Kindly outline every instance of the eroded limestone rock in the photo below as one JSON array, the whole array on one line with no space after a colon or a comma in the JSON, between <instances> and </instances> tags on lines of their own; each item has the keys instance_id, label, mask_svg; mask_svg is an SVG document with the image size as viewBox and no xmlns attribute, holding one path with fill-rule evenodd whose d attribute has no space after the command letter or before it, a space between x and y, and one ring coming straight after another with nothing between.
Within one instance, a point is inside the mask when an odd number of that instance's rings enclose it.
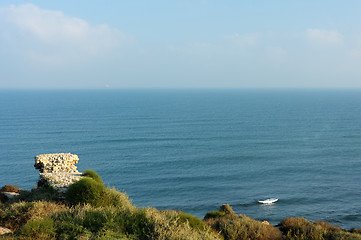
<instances>
[{"instance_id":1,"label":"eroded limestone rock","mask_svg":"<svg viewBox=\"0 0 361 240\"><path fill-rule=\"evenodd\" d=\"M75 165L79 160L78 156L74 154L68 153L56 153L52 154L42 154L35 157L35 162L34 167L40 171L40 179L37 186L51 186L61 191L65 190L69 185L77 181L81 178L82 173L80 173Z\"/></svg>"},{"instance_id":2,"label":"eroded limestone rock","mask_svg":"<svg viewBox=\"0 0 361 240\"><path fill-rule=\"evenodd\" d=\"M12 233L12 231L10 229L3 227L0 226L0 235L9 234L7 233Z\"/></svg>"}]
</instances>

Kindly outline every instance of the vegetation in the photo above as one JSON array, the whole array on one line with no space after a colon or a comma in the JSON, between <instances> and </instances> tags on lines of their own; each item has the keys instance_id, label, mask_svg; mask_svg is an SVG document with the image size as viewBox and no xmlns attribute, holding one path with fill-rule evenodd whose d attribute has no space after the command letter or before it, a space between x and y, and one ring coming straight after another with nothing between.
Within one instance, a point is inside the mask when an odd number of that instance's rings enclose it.
<instances>
[{"instance_id":1,"label":"vegetation","mask_svg":"<svg viewBox=\"0 0 361 240\"><path fill-rule=\"evenodd\" d=\"M313 223L303 218L288 218L283 220L280 225L280 229L284 235L284 239L292 239L296 240L301 239L318 240L329 239L333 240L342 239L361 239L360 230L355 230L348 232L338 227L325 222L317 222Z\"/></svg>"},{"instance_id":2,"label":"vegetation","mask_svg":"<svg viewBox=\"0 0 361 240\"><path fill-rule=\"evenodd\" d=\"M20 191L19 195L12 199L11 202L24 201L28 202L37 201L54 201L56 202L61 201L61 197L58 192L58 191L53 188L48 186L48 187L33 188L31 191L21 190Z\"/></svg>"},{"instance_id":3,"label":"vegetation","mask_svg":"<svg viewBox=\"0 0 361 240\"><path fill-rule=\"evenodd\" d=\"M0 239L133 239L147 240L152 239L217 239L221 240L246 239L255 239L259 240L270 239L361 239L361 230L353 229L348 232L342 229L324 222L317 222L313 223L302 218L287 218L280 223L280 230L266 223L260 222L243 215L237 215L229 205L225 204L221 206L219 210L207 213L203 220L184 212L170 210L162 211L152 208L139 209L133 205L126 194L118 191L113 188L105 187L100 177L93 171L87 171L86 176L69 187L64 199L54 188L36 188L30 191L20 190L20 195L11 199L7 199L7 203L0 203L0 226L8 228L15 232L0 236Z\"/></svg>"},{"instance_id":4,"label":"vegetation","mask_svg":"<svg viewBox=\"0 0 361 240\"><path fill-rule=\"evenodd\" d=\"M92 178L92 179L101 184L103 184L103 181L99 175L93 170L87 170L81 175L88 177Z\"/></svg>"},{"instance_id":5,"label":"vegetation","mask_svg":"<svg viewBox=\"0 0 361 240\"><path fill-rule=\"evenodd\" d=\"M272 226L250 218L244 215L237 215L233 210L228 204L224 204L218 211L208 213L205 217L205 222L215 230L218 232L220 232L224 239L230 240L245 239L271 240L275 239L282 239L282 236L279 230Z\"/></svg>"},{"instance_id":6,"label":"vegetation","mask_svg":"<svg viewBox=\"0 0 361 240\"><path fill-rule=\"evenodd\" d=\"M130 209L134 208L128 198L127 195L117 191L114 189L105 187L103 184L89 177L83 177L83 178L69 187L65 195L66 203L72 206L75 206L79 204L88 204L94 207L114 207L126 209Z\"/></svg>"},{"instance_id":7,"label":"vegetation","mask_svg":"<svg viewBox=\"0 0 361 240\"><path fill-rule=\"evenodd\" d=\"M106 202L104 198L106 189L103 184L100 183L89 177L84 177L75 183L70 186L69 187L67 191L65 196L68 203L72 205L83 204L87 204L87 203L95 207L99 207L105 204L106 204Z\"/></svg>"},{"instance_id":8,"label":"vegetation","mask_svg":"<svg viewBox=\"0 0 361 240\"><path fill-rule=\"evenodd\" d=\"M0 205L0 226L8 228L12 230L17 230L31 220L40 219L47 216L59 211L66 209L66 206L58 203L47 201L38 201L30 202L20 201L10 204L4 204Z\"/></svg>"}]
</instances>

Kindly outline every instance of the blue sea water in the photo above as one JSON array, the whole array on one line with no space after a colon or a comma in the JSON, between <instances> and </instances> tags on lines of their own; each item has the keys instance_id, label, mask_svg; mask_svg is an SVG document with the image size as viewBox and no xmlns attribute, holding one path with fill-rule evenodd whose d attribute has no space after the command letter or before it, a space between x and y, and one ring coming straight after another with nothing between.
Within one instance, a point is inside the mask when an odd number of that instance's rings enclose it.
<instances>
[{"instance_id":1,"label":"blue sea water","mask_svg":"<svg viewBox=\"0 0 361 240\"><path fill-rule=\"evenodd\" d=\"M224 203L229 203L238 214L245 214L253 218L277 224L284 218L292 216L304 217L310 220L324 220L344 228L361 228L361 90L154 90L62 91L0 91L0 185L15 184L29 190L37 184L38 172L33 167L35 155L46 153L69 152L79 155L78 170L93 169L101 175L105 183L125 191L139 207L151 206L161 209L178 209L202 218L207 212L216 210ZM280 199L275 205L262 205L256 201L274 196Z\"/></svg>"}]
</instances>

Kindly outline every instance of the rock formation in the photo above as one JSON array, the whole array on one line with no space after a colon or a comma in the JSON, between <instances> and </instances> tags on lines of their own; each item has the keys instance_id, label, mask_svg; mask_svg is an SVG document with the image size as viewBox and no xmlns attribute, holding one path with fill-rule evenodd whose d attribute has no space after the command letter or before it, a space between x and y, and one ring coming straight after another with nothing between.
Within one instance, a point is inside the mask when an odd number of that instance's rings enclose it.
<instances>
[{"instance_id":1,"label":"rock formation","mask_svg":"<svg viewBox=\"0 0 361 240\"><path fill-rule=\"evenodd\" d=\"M0 226L0 235L9 234L7 233L12 233L12 231L10 229L3 227Z\"/></svg>"},{"instance_id":2,"label":"rock formation","mask_svg":"<svg viewBox=\"0 0 361 240\"><path fill-rule=\"evenodd\" d=\"M38 187L45 186L51 186L58 190L63 191L71 184L79 180L82 174L78 171L75 165L79 160L78 156L74 154L66 153L56 153L52 154L42 154L35 157L35 162L34 167L40 171L40 179L38 183Z\"/></svg>"}]
</instances>

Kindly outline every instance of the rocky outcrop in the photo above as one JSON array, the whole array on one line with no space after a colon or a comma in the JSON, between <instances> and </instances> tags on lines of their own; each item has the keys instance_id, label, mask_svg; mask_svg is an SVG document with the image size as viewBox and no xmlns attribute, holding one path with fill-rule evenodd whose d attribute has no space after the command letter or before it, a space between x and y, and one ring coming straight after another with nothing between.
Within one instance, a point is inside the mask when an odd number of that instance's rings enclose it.
<instances>
[{"instance_id":1,"label":"rocky outcrop","mask_svg":"<svg viewBox=\"0 0 361 240\"><path fill-rule=\"evenodd\" d=\"M65 190L71 184L77 181L81 178L82 173L80 173L75 165L79 160L78 156L74 154L66 153L55 153L53 154L42 154L35 157L35 162L34 167L40 171L40 179L38 183L38 187L45 186L51 186L61 191Z\"/></svg>"},{"instance_id":2,"label":"rocky outcrop","mask_svg":"<svg viewBox=\"0 0 361 240\"><path fill-rule=\"evenodd\" d=\"M12 231L10 229L3 227L0 226L0 235L9 234L7 233L12 233Z\"/></svg>"}]
</instances>

